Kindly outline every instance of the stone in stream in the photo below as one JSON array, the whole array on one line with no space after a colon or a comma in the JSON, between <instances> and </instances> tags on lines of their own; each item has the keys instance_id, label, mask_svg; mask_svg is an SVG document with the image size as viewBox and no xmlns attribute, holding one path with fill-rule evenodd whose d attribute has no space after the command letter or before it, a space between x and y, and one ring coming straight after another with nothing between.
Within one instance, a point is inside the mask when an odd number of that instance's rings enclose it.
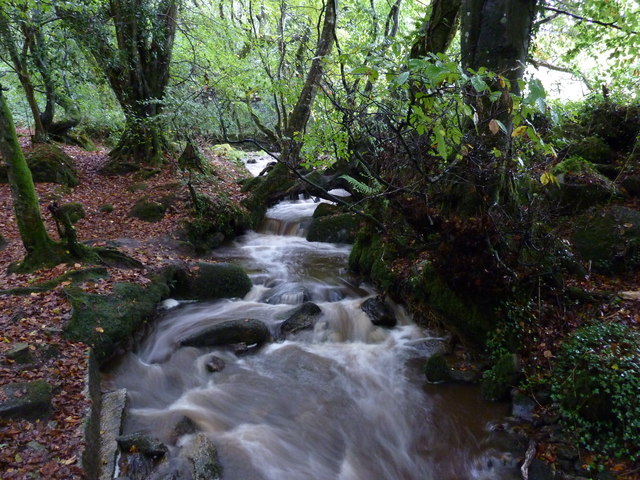
<instances>
[{"instance_id":1,"label":"stone in stream","mask_svg":"<svg viewBox=\"0 0 640 480\"><path fill-rule=\"evenodd\" d=\"M217 450L215 446L207 436L203 433L198 433L192 441L183 448L180 455L186 459L190 465L193 480L219 480L222 476L222 468L219 464Z\"/></svg>"},{"instance_id":2,"label":"stone in stream","mask_svg":"<svg viewBox=\"0 0 640 480\"><path fill-rule=\"evenodd\" d=\"M169 451L166 445L156 438L140 432L130 434L119 436L117 440L120 450L124 453L136 453L138 452L151 457L160 457L165 455Z\"/></svg>"},{"instance_id":3,"label":"stone in stream","mask_svg":"<svg viewBox=\"0 0 640 480\"><path fill-rule=\"evenodd\" d=\"M392 328L396 326L397 320L391 311L380 296L376 296L368 299L362 303L361 308L367 315L374 325L388 328Z\"/></svg>"},{"instance_id":4,"label":"stone in stream","mask_svg":"<svg viewBox=\"0 0 640 480\"><path fill-rule=\"evenodd\" d=\"M313 328L322 311L319 306L311 302L307 302L287 312L284 316L287 317L281 325L281 332L284 334L291 334L303 330Z\"/></svg>"},{"instance_id":5,"label":"stone in stream","mask_svg":"<svg viewBox=\"0 0 640 480\"><path fill-rule=\"evenodd\" d=\"M215 355L211 355L207 360L205 364L206 370L211 373L222 371L226 365L223 359Z\"/></svg>"},{"instance_id":6,"label":"stone in stream","mask_svg":"<svg viewBox=\"0 0 640 480\"><path fill-rule=\"evenodd\" d=\"M253 319L245 319L241 320L229 320L210 326L205 330L182 341L180 345L187 346L201 347L218 346L225 346L243 343L247 345L261 344L267 341L270 336L268 328L263 322Z\"/></svg>"},{"instance_id":7,"label":"stone in stream","mask_svg":"<svg viewBox=\"0 0 640 480\"><path fill-rule=\"evenodd\" d=\"M281 304L297 305L308 301L310 297L308 290L299 284L293 283L285 283L287 284L282 284L272 289L263 299L264 302L272 305Z\"/></svg>"},{"instance_id":8,"label":"stone in stream","mask_svg":"<svg viewBox=\"0 0 640 480\"><path fill-rule=\"evenodd\" d=\"M0 387L0 418L4 419L13 418L38 419L44 418L50 413L53 387L45 381L38 380L30 382L11 383Z\"/></svg>"}]
</instances>

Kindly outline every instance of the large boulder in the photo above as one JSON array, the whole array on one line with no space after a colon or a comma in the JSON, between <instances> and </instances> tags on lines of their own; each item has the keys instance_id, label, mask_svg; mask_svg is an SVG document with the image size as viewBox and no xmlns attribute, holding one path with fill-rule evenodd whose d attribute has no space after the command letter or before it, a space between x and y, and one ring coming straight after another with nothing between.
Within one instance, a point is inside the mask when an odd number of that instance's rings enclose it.
<instances>
[{"instance_id":1,"label":"large boulder","mask_svg":"<svg viewBox=\"0 0 640 480\"><path fill-rule=\"evenodd\" d=\"M614 183L596 170L594 166L580 157L570 157L557 165L551 170L557 181L547 189L550 199L556 203L559 210L565 213L571 213L584 210L596 205L605 204L620 194Z\"/></svg>"},{"instance_id":2,"label":"large boulder","mask_svg":"<svg viewBox=\"0 0 640 480\"><path fill-rule=\"evenodd\" d=\"M254 345L254 344L261 345L269 339L270 335L268 328L263 322L253 319L243 319L241 320L230 320L215 324L209 327L205 330L182 341L181 344L185 346L205 347L212 346L223 346L239 344Z\"/></svg>"},{"instance_id":3,"label":"large boulder","mask_svg":"<svg viewBox=\"0 0 640 480\"><path fill-rule=\"evenodd\" d=\"M640 266L640 211L622 206L615 206L599 209L592 209L575 219L571 239L575 249L583 260L591 263L591 267L596 271L607 274L637 271Z\"/></svg>"},{"instance_id":4,"label":"large boulder","mask_svg":"<svg viewBox=\"0 0 640 480\"><path fill-rule=\"evenodd\" d=\"M263 302L274 305L280 304L297 305L306 302L311 298L309 292L303 285L296 283L284 283L268 291L264 296L262 300Z\"/></svg>"},{"instance_id":5,"label":"large boulder","mask_svg":"<svg viewBox=\"0 0 640 480\"><path fill-rule=\"evenodd\" d=\"M38 380L37 381L27 382L11 383L0 387L0 419L16 418L39 419L46 417L51 411L51 402L53 389L51 385L44 381Z\"/></svg>"},{"instance_id":6,"label":"large boulder","mask_svg":"<svg viewBox=\"0 0 640 480\"><path fill-rule=\"evenodd\" d=\"M286 313L286 318L281 325L281 332L285 334L291 334L302 330L314 328L315 323L320 316L322 312L319 306L311 302L307 302Z\"/></svg>"},{"instance_id":7,"label":"large boulder","mask_svg":"<svg viewBox=\"0 0 640 480\"><path fill-rule=\"evenodd\" d=\"M190 467L191 477L195 480L220 480L222 477L222 468L218 460L217 449L210 439L203 433L198 433L182 450L180 456L186 459Z\"/></svg>"},{"instance_id":8,"label":"large boulder","mask_svg":"<svg viewBox=\"0 0 640 480\"><path fill-rule=\"evenodd\" d=\"M224 298L242 298L252 289L252 283L246 272L240 266L229 263L198 263L190 269L190 273L181 276L172 293L179 298L187 298L203 300L210 300Z\"/></svg>"},{"instance_id":9,"label":"large boulder","mask_svg":"<svg viewBox=\"0 0 640 480\"><path fill-rule=\"evenodd\" d=\"M147 222L157 222L163 219L166 209L163 204L147 197L143 197L136 202L130 210L128 214L129 217L137 218Z\"/></svg>"},{"instance_id":10,"label":"large boulder","mask_svg":"<svg viewBox=\"0 0 640 480\"><path fill-rule=\"evenodd\" d=\"M36 147L25 155L29 167L31 171L34 182L39 183L55 183L72 187L79 185L77 168L73 159L62 150L59 146L51 144L36 145ZM8 167L5 165L0 165L0 182L7 182Z\"/></svg>"},{"instance_id":11,"label":"large boulder","mask_svg":"<svg viewBox=\"0 0 640 480\"><path fill-rule=\"evenodd\" d=\"M354 243L360 224L358 215L351 213L314 217L309 228L306 239L311 242L350 243Z\"/></svg>"}]
</instances>

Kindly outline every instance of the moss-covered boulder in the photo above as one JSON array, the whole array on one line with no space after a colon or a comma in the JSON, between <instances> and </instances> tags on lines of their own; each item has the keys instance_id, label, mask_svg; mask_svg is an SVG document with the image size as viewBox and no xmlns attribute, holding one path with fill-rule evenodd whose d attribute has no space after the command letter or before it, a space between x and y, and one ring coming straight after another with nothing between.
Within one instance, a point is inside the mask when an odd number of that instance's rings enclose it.
<instances>
[{"instance_id":1,"label":"moss-covered boulder","mask_svg":"<svg viewBox=\"0 0 640 480\"><path fill-rule=\"evenodd\" d=\"M517 384L519 376L521 375L521 368L517 356L511 353L504 353L497 358L493 366L483 374L481 385L481 392L483 397L490 401L498 401L507 397L513 387Z\"/></svg>"},{"instance_id":2,"label":"moss-covered boulder","mask_svg":"<svg viewBox=\"0 0 640 480\"><path fill-rule=\"evenodd\" d=\"M613 157L613 152L611 147L601 138L597 136L589 136L580 139L570 147L570 154L580 157L589 162L597 164L605 164L610 162Z\"/></svg>"},{"instance_id":3,"label":"moss-covered boulder","mask_svg":"<svg viewBox=\"0 0 640 480\"><path fill-rule=\"evenodd\" d=\"M151 199L148 197L143 197L136 202L130 210L128 214L129 217L137 218L144 221L151 222L158 222L164 217L166 210L165 206L161 203Z\"/></svg>"},{"instance_id":4,"label":"moss-covered boulder","mask_svg":"<svg viewBox=\"0 0 640 480\"><path fill-rule=\"evenodd\" d=\"M190 269L188 274L182 273L171 293L179 298L186 298L204 300L211 300L223 298L242 298L252 289L252 283L246 272L238 265L227 263L198 263Z\"/></svg>"},{"instance_id":5,"label":"moss-covered boulder","mask_svg":"<svg viewBox=\"0 0 640 480\"><path fill-rule=\"evenodd\" d=\"M241 164L243 160L247 157L247 153L241 150L235 148L228 144L219 144L211 147L210 146L210 150L214 155L223 157L237 164Z\"/></svg>"},{"instance_id":6,"label":"moss-covered boulder","mask_svg":"<svg viewBox=\"0 0 640 480\"><path fill-rule=\"evenodd\" d=\"M51 404L53 389L51 385L46 382L41 380L29 382L10 383L0 387L0 419L20 418L31 419L41 419L46 417L51 411Z\"/></svg>"},{"instance_id":7,"label":"moss-covered boulder","mask_svg":"<svg viewBox=\"0 0 640 480\"><path fill-rule=\"evenodd\" d=\"M572 214L596 205L606 204L621 194L613 182L597 171L591 163L580 157L571 157L556 165L551 172L558 181L548 184L546 191L551 201L555 202L560 212Z\"/></svg>"},{"instance_id":8,"label":"moss-covered boulder","mask_svg":"<svg viewBox=\"0 0 640 480\"><path fill-rule=\"evenodd\" d=\"M243 191L250 194L242 203L250 213L251 225L254 227L258 226L264 217L267 208L286 196L288 191L295 185L295 177L284 163L275 163L267 175L255 177L245 182L243 186Z\"/></svg>"},{"instance_id":9,"label":"moss-covered boulder","mask_svg":"<svg viewBox=\"0 0 640 480\"><path fill-rule=\"evenodd\" d=\"M389 328L394 328L397 324L397 320L395 316L384 300L380 295L375 297L372 297L364 301L361 306L361 310L366 313L373 325Z\"/></svg>"},{"instance_id":10,"label":"moss-covered boulder","mask_svg":"<svg viewBox=\"0 0 640 480\"><path fill-rule=\"evenodd\" d=\"M318 204L313 214L313 218L317 218L341 214L339 213L343 213L342 209L337 205L329 203L323 202Z\"/></svg>"},{"instance_id":11,"label":"moss-covered boulder","mask_svg":"<svg viewBox=\"0 0 640 480\"><path fill-rule=\"evenodd\" d=\"M622 206L614 206L609 208L592 209L572 221L573 229L571 240L576 251L584 261L589 262L595 271L606 274L616 273L633 272L640 269L640 211Z\"/></svg>"},{"instance_id":12,"label":"moss-covered boulder","mask_svg":"<svg viewBox=\"0 0 640 480\"><path fill-rule=\"evenodd\" d=\"M55 183L71 187L76 187L79 183L78 174L75 161L62 150L59 146L52 144L37 145L32 151L27 152L25 156L32 174L34 182L39 183ZM8 170L6 165L0 164L0 182L6 183L8 180Z\"/></svg>"},{"instance_id":13,"label":"moss-covered boulder","mask_svg":"<svg viewBox=\"0 0 640 480\"><path fill-rule=\"evenodd\" d=\"M360 219L356 214L348 213L343 214L314 217L311 223L306 237L308 241L313 242L346 243L353 243L355 239L360 226Z\"/></svg>"},{"instance_id":14,"label":"moss-covered boulder","mask_svg":"<svg viewBox=\"0 0 640 480\"><path fill-rule=\"evenodd\" d=\"M168 277L158 276L146 287L130 283L120 283L115 285L111 295L100 295L87 293L77 287L69 287L64 291L72 306L72 317L63 330L65 337L75 341L81 341L92 347L97 361L102 362L114 354L119 346L130 341L133 335L145 322L154 316L158 302L169 295Z\"/></svg>"},{"instance_id":15,"label":"moss-covered boulder","mask_svg":"<svg viewBox=\"0 0 640 480\"><path fill-rule=\"evenodd\" d=\"M369 229L364 229L358 233L348 260L349 269L354 272L370 278L372 282L385 291L392 290L394 285L398 285L397 278L389 268L388 264L396 257L396 253L390 246L385 243L380 235Z\"/></svg>"}]
</instances>

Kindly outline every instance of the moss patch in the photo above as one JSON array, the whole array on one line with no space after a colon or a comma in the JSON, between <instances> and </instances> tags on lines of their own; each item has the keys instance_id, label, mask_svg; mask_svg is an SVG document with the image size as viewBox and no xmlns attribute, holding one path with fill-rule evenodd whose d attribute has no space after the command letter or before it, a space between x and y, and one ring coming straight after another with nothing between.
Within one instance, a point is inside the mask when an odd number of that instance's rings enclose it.
<instances>
[{"instance_id":1,"label":"moss patch","mask_svg":"<svg viewBox=\"0 0 640 480\"><path fill-rule=\"evenodd\" d=\"M306 239L311 242L349 243L354 243L360 224L359 218L356 214L348 213L343 214L323 216L315 217L310 225Z\"/></svg>"},{"instance_id":2,"label":"moss patch","mask_svg":"<svg viewBox=\"0 0 640 480\"><path fill-rule=\"evenodd\" d=\"M166 210L163 204L152 200L147 197L144 197L136 202L129 212L128 216L149 222L157 222L163 219Z\"/></svg>"},{"instance_id":3,"label":"moss patch","mask_svg":"<svg viewBox=\"0 0 640 480\"><path fill-rule=\"evenodd\" d=\"M65 337L75 341L80 341L92 347L97 361L102 362L111 356L119 345L129 340L137 329L154 315L157 303L169 294L169 289L166 278L158 277L146 288L136 284L126 283L115 284L112 295L99 295L87 293L76 287L65 288L65 293L72 305L73 311L72 318L64 329Z\"/></svg>"},{"instance_id":4,"label":"moss patch","mask_svg":"<svg viewBox=\"0 0 640 480\"><path fill-rule=\"evenodd\" d=\"M187 277L183 276L177 284L171 293L180 298L185 298L205 300L209 300L223 298L240 298L247 294L252 288L252 283L246 272L239 266L228 263L219 263L215 264L203 263L198 263Z\"/></svg>"},{"instance_id":5,"label":"moss patch","mask_svg":"<svg viewBox=\"0 0 640 480\"><path fill-rule=\"evenodd\" d=\"M79 182L77 174L77 169L74 160L65 153L59 146L50 144L36 146L32 151L26 154L26 159L32 174L34 182L44 182L55 183L72 187L78 186Z\"/></svg>"},{"instance_id":6,"label":"moss patch","mask_svg":"<svg viewBox=\"0 0 640 480\"><path fill-rule=\"evenodd\" d=\"M286 196L286 192L295 185L295 179L287 166L281 163L276 163L267 175L253 178L247 181L243 187L243 192L249 192L249 197L244 200L243 204L250 213L251 226L256 227L263 219L268 207L284 196Z\"/></svg>"}]
</instances>

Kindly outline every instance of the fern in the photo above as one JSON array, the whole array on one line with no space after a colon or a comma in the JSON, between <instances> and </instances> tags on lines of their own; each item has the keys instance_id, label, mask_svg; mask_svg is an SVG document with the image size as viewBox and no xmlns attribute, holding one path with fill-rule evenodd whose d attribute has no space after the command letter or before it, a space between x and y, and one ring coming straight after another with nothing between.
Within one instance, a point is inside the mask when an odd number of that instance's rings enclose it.
<instances>
[{"instance_id":1,"label":"fern","mask_svg":"<svg viewBox=\"0 0 640 480\"><path fill-rule=\"evenodd\" d=\"M369 196L377 194L382 192L383 188L382 184L376 179L372 175L367 175L367 177L370 181L372 185L371 186L363 182L348 175L345 174L340 176L340 178L345 179L358 193Z\"/></svg>"}]
</instances>

